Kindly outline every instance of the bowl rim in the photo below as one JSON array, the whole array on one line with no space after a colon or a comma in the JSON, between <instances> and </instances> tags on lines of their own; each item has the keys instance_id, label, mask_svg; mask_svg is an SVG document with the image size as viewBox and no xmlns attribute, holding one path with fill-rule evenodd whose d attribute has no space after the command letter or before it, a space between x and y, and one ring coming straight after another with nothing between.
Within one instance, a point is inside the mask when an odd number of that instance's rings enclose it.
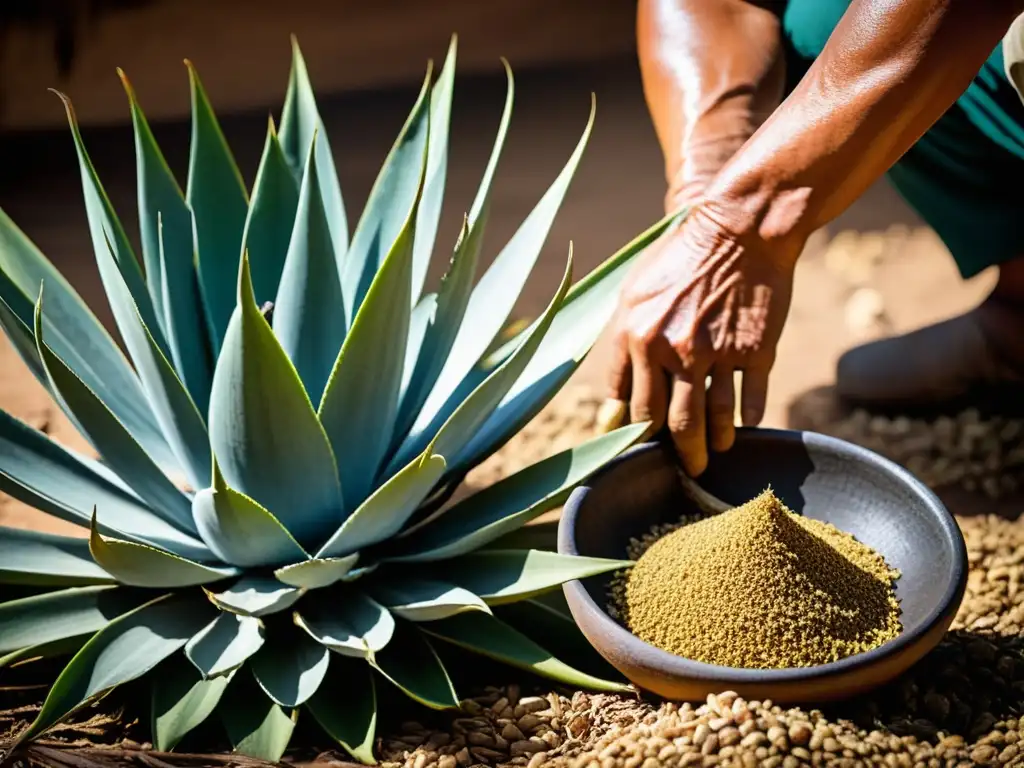
<instances>
[{"instance_id":1,"label":"bowl rim","mask_svg":"<svg viewBox=\"0 0 1024 768\"><path fill-rule=\"evenodd\" d=\"M953 551L953 562L942 598L913 632L905 632L869 651L861 652L830 663L804 667L763 669L730 667L693 660L668 652L642 640L613 619L590 595L579 579L563 584L571 609L574 600L595 619L599 631L647 667L667 675L740 684L791 683L851 673L870 666L915 644L948 616L952 606L959 606L965 592L967 579L967 553L964 538L954 518L935 493L903 467L870 450L838 438L810 431L769 428L742 427L736 429L736 440L796 441L874 465L904 483L932 512ZM575 539L575 528L581 504L592 490L591 484L599 478L640 455L666 448L657 441L636 444L608 462L575 489L565 503L558 528L557 549L562 554L579 554Z\"/></svg>"}]
</instances>

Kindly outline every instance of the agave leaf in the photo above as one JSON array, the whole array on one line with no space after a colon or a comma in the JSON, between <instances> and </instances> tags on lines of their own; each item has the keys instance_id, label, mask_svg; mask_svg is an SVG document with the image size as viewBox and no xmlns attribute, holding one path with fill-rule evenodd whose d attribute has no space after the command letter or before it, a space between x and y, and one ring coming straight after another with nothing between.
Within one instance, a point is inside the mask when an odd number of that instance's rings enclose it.
<instances>
[{"instance_id":1,"label":"agave leaf","mask_svg":"<svg viewBox=\"0 0 1024 768\"><path fill-rule=\"evenodd\" d=\"M161 471L144 450L97 397L53 352L45 343L41 326L42 308L42 294L40 294L35 313L35 333L38 351L54 391L65 406L76 415L76 419L105 460L118 475L132 478L132 489L148 504L154 515L182 531L195 533L188 500Z\"/></svg>"},{"instance_id":2,"label":"agave leaf","mask_svg":"<svg viewBox=\"0 0 1024 768\"><path fill-rule=\"evenodd\" d=\"M289 167L281 147L272 118L270 118L263 152L255 181L242 241L243 252L248 254L256 303L260 306L276 297L293 227L299 196L298 182Z\"/></svg>"},{"instance_id":3,"label":"agave leaf","mask_svg":"<svg viewBox=\"0 0 1024 768\"><path fill-rule=\"evenodd\" d=\"M4 458L0 473L0 490L57 518L85 526L90 524L94 503L104 510L104 522L101 529L119 536L154 545L192 559L209 558L209 551L203 543L160 519L136 496L113 482L113 476L100 475L101 465L93 463L64 448L40 432L0 410L0 453Z\"/></svg>"},{"instance_id":4,"label":"agave leaf","mask_svg":"<svg viewBox=\"0 0 1024 768\"><path fill-rule=\"evenodd\" d=\"M399 550L387 559L395 561L432 561L446 559L470 552L521 526L562 503L572 488L639 438L647 427L646 422L627 426L545 459L461 501L417 530L416 534L405 538Z\"/></svg>"},{"instance_id":5,"label":"agave leaf","mask_svg":"<svg viewBox=\"0 0 1024 768\"><path fill-rule=\"evenodd\" d=\"M293 586L306 589L318 589L327 587L344 578L352 569L359 557L358 552L344 557L336 557L311 559L277 569L274 575L280 582Z\"/></svg>"},{"instance_id":6,"label":"agave leaf","mask_svg":"<svg viewBox=\"0 0 1024 768\"><path fill-rule=\"evenodd\" d=\"M469 612L439 621L421 625L424 632L469 650L510 665L572 686L604 691L630 691L629 685L595 677L575 669L553 657L549 652L512 627L494 616L480 612Z\"/></svg>"},{"instance_id":7,"label":"agave leaf","mask_svg":"<svg viewBox=\"0 0 1024 768\"><path fill-rule=\"evenodd\" d=\"M306 559L308 555L287 530L270 512L250 498L228 486L214 461L212 487L201 490L193 497L192 508L193 516L200 534L211 550L220 560L231 565L245 567L266 566Z\"/></svg>"},{"instance_id":8,"label":"agave leaf","mask_svg":"<svg viewBox=\"0 0 1024 768\"><path fill-rule=\"evenodd\" d=\"M262 622L254 617L221 612L217 617L189 640L184 649L186 657L205 679L220 676L239 667L263 646L264 640Z\"/></svg>"},{"instance_id":9,"label":"agave leaf","mask_svg":"<svg viewBox=\"0 0 1024 768\"><path fill-rule=\"evenodd\" d=\"M341 263L342 284L346 313L351 326L377 274L382 268L402 230L410 228L417 217L416 204L422 193L425 159L428 148L428 127L430 115L428 95L432 69L428 67L423 85L410 114L383 164L370 192L347 253ZM411 290L411 266L408 266L410 288L404 306L411 307L413 298ZM411 253L404 258L411 262Z\"/></svg>"},{"instance_id":10,"label":"agave leaf","mask_svg":"<svg viewBox=\"0 0 1024 768\"><path fill-rule=\"evenodd\" d=\"M436 310L431 312L428 325L423 329L423 338L415 347L416 356L407 355L405 377L401 407L396 428L396 438L404 438L418 415L448 358L462 322L473 286L477 263L489 214L491 185L503 147L512 112L514 96L514 82L511 69L503 59L507 77L507 89L505 105L490 157L471 209L465 221L456 244L450 267L443 279L436 300Z\"/></svg>"},{"instance_id":11,"label":"agave leaf","mask_svg":"<svg viewBox=\"0 0 1024 768\"><path fill-rule=\"evenodd\" d=\"M35 721L18 735L18 743L34 737L58 722L84 703L118 685L139 678L182 647L192 635L208 623L213 609L194 593L161 596L115 619L92 637L64 668L51 688Z\"/></svg>"},{"instance_id":12,"label":"agave leaf","mask_svg":"<svg viewBox=\"0 0 1024 768\"><path fill-rule=\"evenodd\" d=\"M282 149L296 177L301 178L308 149L312 143L316 143L316 178L331 234L333 249L340 259L348 249L348 225L339 182L328 137L319 114L306 65L296 38L292 35L292 64L279 135Z\"/></svg>"},{"instance_id":13,"label":"agave leaf","mask_svg":"<svg viewBox=\"0 0 1024 768\"><path fill-rule=\"evenodd\" d=\"M410 320L410 290L415 223L423 186L426 145L420 144L419 182L404 223L366 293L335 362L317 413L334 447L342 484L350 510L362 502L372 490L377 472L389 447L398 407Z\"/></svg>"},{"instance_id":14,"label":"agave leaf","mask_svg":"<svg viewBox=\"0 0 1024 768\"><path fill-rule=\"evenodd\" d=\"M186 60L190 80L192 129L186 199L195 219L195 246L200 286L214 359L219 350L235 305L238 268L243 233L248 212L248 197L244 183L195 68Z\"/></svg>"},{"instance_id":15,"label":"agave leaf","mask_svg":"<svg viewBox=\"0 0 1024 768\"><path fill-rule=\"evenodd\" d=\"M91 559L87 539L76 537L68 537L16 528L0 526L0 583L51 586L70 586L113 583L114 579Z\"/></svg>"},{"instance_id":16,"label":"agave leaf","mask_svg":"<svg viewBox=\"0 0 1024 768\"><path fill-rule=\"evenodd\" d=\"M540 253L590 136L594 118L593 103L590 117L581 138L565 167L487 270L471 294L449 355L412 429L414 435L439 418L444 418L457 404L452 396L503 327Z\"/></svg>"},{"instance_id":17,"label":"agave leaf","mask_svg":"<svg viewBox=\"0 0 1024 768\"><path fill-rule=\"evenodd\" d=\"M64 589L0 603L0 652L7 652L31 646L38 646L97 631L119 616L139 606L152 596L138 591L111 586L91 586Z\"/></svg>"},{"instance_id":18,"label":"agave leaf","mask_svg":"<svg viewBox=\"0 0 1024 768\"><path fill-rule=\"evenodd\" d=\"M209 439L205 423L196 404L172 365L156 343L151 331L145 324L113 258L112 252L109 248L106 256L97 255L97 259L109 261L108 299L155 416L180 463L192 487L204 487L209 484L210 458ZM209 387L207 377L202 387ZM104 456L102 445L96 446ZM209 395L204 389L204 399Z\"/></svg>"},{"instance_id":19,"label":"agave leaf","mask_svg":"<svg viewBox=\"0 0 1024 768\"><path fill-rule=\"evenodd\" d=\"M443 457L432 454L432 447L428 446L422 455L415 459L381 486L364 502L355 511L323 546L317 557L334 557L356 551L372 544L386 540L399 532L443 474L446 465Z\"/></svg>"},{"instance_id":20,"label":"agave leaf","mask_svg":"<svg viewBox=\"0 0 1024 768\"><path fill-rule=\"evenodd\" d=\"M306 703L307 708L324 731L341 745L352 757L366 764L374 764L373 747L376 732L377 704L373 677L370 667L364 663L335 658L331 663L326 679L319 689ZM344 691L345 695L339 696L338 691Z\"/></svg>"},{"instance_id":21,"label":"agave leaf","mask_svg":"<svg viewBox=\"0 0 1024 768\"><path fill-rule=\"evenodd\" d=\"M280 283L274 303L273 326L275 334L294 365L312 402L319 402L331 371L331 367L340 350L346 334L346 322L337 263L314 155L317 145L315 139L309 146L294 225Z\"/></svg>"},{"instance_id":22,"label":"agave leaf","mask_svg":"<svg viewBox=\"0 0 1024 768\"><path fill-rule=\"evenodd\" d=\"M314 640L308 634L284 626L285 632L271 632L264 647L252 657L250 664L254 677L270 699L284 707L296 707L303 703L317 691L326 675L330 661L330 654L327 648Z\"/></svg>"},{"instance_id":23,"label":"agave leaf","mask_svg":"<svg viewBox=\"0 0 1024 768\"><path fill-rule=\"evenodd\" d=\"M416 367L429 327L434 323L438 297L434 292L422 296L413 308L410 315L410 322L400 395L400 407L394 429L393 444L400 443L412 421L410 417L406 424L407 394L411 386ZM460 233L460 242L466 225L464 221L463 229ZM415 412L411 412L411 418L415 418Z\"/></svg>"},{"instance_id":24,"label":"agave leaf","mask_svg":"<svg viewBox=\"0 0 1024 768\"><path fill-rule=\"evenodd\" d=\"M44 328L52 348L86 384L95 392L155 460L166 469L177 469L178 462L164 438L139 381L120 349L72 286L4 212L0 209L0 297L17 316L26 329L34 333L34 302L42 283L47 286L48 298L44 319ZM46 389L50 386L38 358L33 339L31 355L37 362L29 366ZM12 338L24 359L27 351L13 334ZM9 322L3 325L10 335Z\"/></svg>"},{"instance_id":25,"label":"agave leaf","mask_svg":"<svg viewBox=\"0 0 1024 768\"><path fill-rule=\"evenodd\" d=\"M207 719L217 706L231 678L227 676L206 680L182 657L174 655L161 665L160 674L154 676L152 687L152 728L154 747L161 751L172 751L184 736Z\"/></svg>"},{"instance_id":26,"label":"agave leaf","mask_svg":"<svg viewBox=\"0 0 1024 768\"><path fill-rule=\"evenodd\" d=\"M332 595L313 601L307 600L294 615L294 623L323 646L342 655L360 658L371 658L390 643L395 627L394 618L384 607L363 593L353 589L342 588Z\"/></svg>"},{"instance_id":27,"label":"agave leaf","mask_svg":"<svg viewBox=\"0 0 1024 768\"><path fill-rule=\"evenodd\" d=\"M610 318L616 304L622 283L637 256L666 230L684 217L685 212L666 217L635 238L572 288L534 357L502 401L461 452L450 464L449 471L453 474L464 472L496 449L527 424L565 383L581 362ZM489 365L496 365L515 350L520 342L517 336L496 353Z\"/></svg>"},{"instance_id":28,"label":"agave leaf","mask_svg":"<svg viewBox=\"0 0 1024 768\"><path fill-rule=\"evenodd\" d=\"M207 591L208 598L221 610L244 616L263 616L289 609L303 594L304 590L286 585L273 578L260 576L244 576L234 584L218 592Z\"/></svg>"},{"instance_id":29,"label":"agave leaf","mask_svg":"<svg viewBox=\"0 0 1024 768\"><path fill-rule=\"evenodd\" d=\"M392 641L370 659L371 665L387 679L412 699L430 708L440 710L458 708L459 700L449 677L440 659L427 639L413 624L402 622L397 625Z\"/></svg>"},{"instance_id":30,"label":"agave leaf","mask_svg":"<svg viewBox=\"0 0 1024 768\"><path fill-rule=\"evenodd\" d=\"M370 594L396 616L413 622L428 622L446 618L467 611L475 610L489 612L489 608L482 599L468 590L454 584L430 579L403 580L399 577L388 579L375 580L373 584L367 588Z\"/></svg>"},{"instance_id":31,"label":"agave leaf","mask_svg":"<svg viewBox=\"0 0 1024 768\"><path fill-rule=\"evenodd\" d=\"M513 385L536 352L561 305L571 283L572 271L572 248L570 244L569 256L563 278L555 295L542 315L535 323L516 351L467 396L442 424L431 423L421 432L414 431L399 449L385 473L406 462L414 455L422 450L426 441L432 441L431 450L445 457L456 456Z\"/></svg>"},{"instance_id":32,"label":"agave leaf","mask_svg":"<svg viewBox=\"0 0 1024 768\"><path fill-rule=\"evenodd\" d=\"M235 676L217 710L236 753L272 763L277 763L286 750L297 720L297 710L286 711L266 697L250 675L243 674Z\"/></svg>"},{"instance_id":33,"label":"agave leaf","mask_svg":"<svg viewBox=\"0 0 1024 768\"><path fill-rule=\"evenodd\" d=\"M92 631L88 633L61 638L52 641L24 647L0 656L0 670L10 667L14 667L40 660L50 658L73 655L92 637Z\"/></svg>"},{"instance_id":34,"label":"agave leaf","mask_svg":"<svg viewBox=\"0 0 1024 768\"><path fill-rule=\"evenodd\" d=\"M247 258L243 258L239 289L239 307L231 321L214 375L210 417L210 436L214 454L226 483L272 512L299 542L305 544L340 522L342 499L334 456L325 433L293 367L255 303Z\"/></svg>"},{"instance_id":35,"label":"agave leaf","mask_svg":"<svg viewBox=\"0 0 1024 768\"><path fill-rule=\"evenodd\" d=\"M218 567L200 564L151 546L114 539L106 540L99 534L95 512L88 546L94 560L120 583L131 586L154 588L175 588L212 583L238 574L239 570L228 567Z\"/></svg>"},{"instance_id":36,"label":"agave leaf","mask_svg":"<svg viewBox=\"0 0 1024 768\"><path fill-rule=\"evenodd\" d=\"M429 132L424 186L416 227L417 236L413 251L412 286L412 305L417 303L422 293L434 248L442 208L447 171L450 117L451 113L457 50L457 37L453 35L439 76L431 90L429 102Z\"/></svg>"},{"instance_id":37,"label":"agave leaf","mask_svg":"<svg viewBox=\"0 0 1024 768\"><path fill-rule=\"evenodd\" d=\"M557 549L558 520L552 520L541 522L535 521L514 530L489 543L482 550L532 549L553 552Z\"/></svg>"},{"instance_id":38,"label":"agave leaf","mask_svg":"<svg viewBox=\"0 0 1024 768\"><path fill-rule=\"evenodd\" d=\"M131 85L123 71L117 69L130 103L135 142L137 168L139 225L149 293L178 374L198 407L205 413L209 392L211 370L205 342L206 330L195 270L192 214L187 207L183 194L154 137ZM122 289L130 290L127 281Z\"/></svg>"},{"instance_id":39,"label":"agave leaf","mask_svg":"<svg viewBox=\"0 0 1024 768\"><path fill-rule=\"evenodd\" d=\"M10 280L0 268L0 326L16 352L32 373L49 393L50 387L36 348L32 326L22 321L21 317L32 317L34 310L32 303Z\"/></svg>"}]
</instances>

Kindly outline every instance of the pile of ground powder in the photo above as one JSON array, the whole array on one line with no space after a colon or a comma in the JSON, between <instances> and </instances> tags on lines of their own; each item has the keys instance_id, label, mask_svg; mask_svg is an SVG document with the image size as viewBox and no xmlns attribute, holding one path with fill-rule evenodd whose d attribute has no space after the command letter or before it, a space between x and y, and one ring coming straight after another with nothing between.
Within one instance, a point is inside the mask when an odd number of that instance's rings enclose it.
<instances>
[{"instance_id":1,"label":"pile of ground powder","mask_svg":"<svg viewBox=\"0 0 1024 768\"><path fill-rule=\"evenodd\" d=\"M900 634L899 606L894 593L894 582L900 575L878 553L833 526L795 514L786 508L769 489L745 505L679 528L656 540L612 590L618 616L634 634L655 646L690 659L727 666L765 669L809 666L828 663L878 646Z\"/></svg>"}]
</instances>

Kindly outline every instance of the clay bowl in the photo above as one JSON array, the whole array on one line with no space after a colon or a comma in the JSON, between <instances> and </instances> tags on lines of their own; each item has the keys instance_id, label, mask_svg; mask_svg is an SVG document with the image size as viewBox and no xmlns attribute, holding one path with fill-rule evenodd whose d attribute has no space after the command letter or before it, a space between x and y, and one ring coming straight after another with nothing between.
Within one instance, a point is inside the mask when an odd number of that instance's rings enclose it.
<instances>
[{"instance_id":1,"label":"clay bowl","mask_svg":"<svg viewBox=\"0 0 1024 768\"><path fill-rule=\"evenodd\" d=\"M967 576L966 547L959 528L937 497L904 469L866 449L817 433L761 429L740 429L733 450L714 456L699 485L723 501L736 506L758 495L768 484L791 510L830 523L867 543L903 572L896 589L902 608L903 634L875 649L824 665L804 668L763 670L733 668L697 662L663 651L637 638L607 614L605 597L609 575L565 584L565 594L575 620L596 650L635 685L669 699L698 701L712 692L732 690L749 699L771 699L776 702L822 702L851 696L879 686L899 675L935 646L947 630L963 598ZM695 502L683 489L673 451L661 443L640 444L610 463L573 492L564 507L557 539L561 553L624 559L626 542L658 523L674 521L686 511L698 511Z\"/></svg>"}]
</instances>

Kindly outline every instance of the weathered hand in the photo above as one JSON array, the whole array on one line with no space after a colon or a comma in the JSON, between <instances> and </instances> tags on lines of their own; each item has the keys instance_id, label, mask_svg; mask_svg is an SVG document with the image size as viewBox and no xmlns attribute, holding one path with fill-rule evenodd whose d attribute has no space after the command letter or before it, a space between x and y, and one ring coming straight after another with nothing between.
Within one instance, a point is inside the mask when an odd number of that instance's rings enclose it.
<instances>
[{"instance_id":1,"label":"weathered hand","mask_svg":"<svg viewBox=\"0 0 1024 768\"><path fill-rule=\"evenodd\" d=\"M707 467L708 443L716 451L728 450L734 441L734 371L742 371L742 420L745 425L759 424L764 412L769 374L790 302L795 256L778 253L778 248L755 236L736 236L722 223L730 218L709 206L698 205L681 224L643 254L626 281L611 325L613 356L609 376L610 397L628 403L632 422L651 420L654 430L667 423L686 471L695 477Z\"/></svg>"}]
</instances>

